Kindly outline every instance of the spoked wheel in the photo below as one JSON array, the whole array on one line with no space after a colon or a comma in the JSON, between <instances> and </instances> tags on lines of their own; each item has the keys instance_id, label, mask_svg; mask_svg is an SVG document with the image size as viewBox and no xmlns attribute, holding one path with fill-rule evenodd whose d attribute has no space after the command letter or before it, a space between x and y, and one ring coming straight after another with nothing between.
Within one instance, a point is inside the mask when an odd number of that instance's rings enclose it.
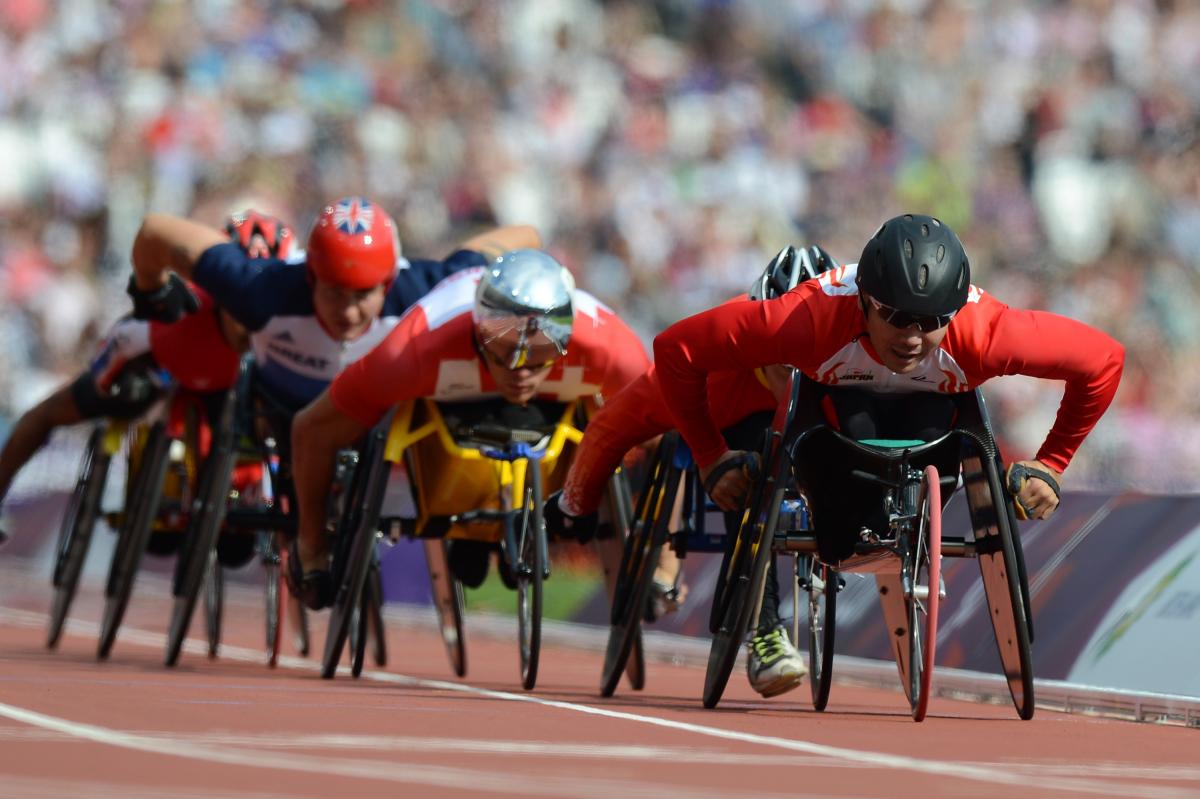
<instances>
[{"instance_id":1,"label":"spoked wheel","mask_svg":"<svg viewBox=\"0 0 1200 799\"><path fill-rule=\"evenodd\" d=\"M832 672L835 638L836 604L840 578L835 570L813 557L808 575L808 638L810 685L814 709L821 712L826 708L832 683Z\"/></svg>"},{"instance_id":2,"label":"spoked wheel","mask_svg":"<svg viewBox=\"0 0 1200 799\"><path fill-rule=\"evenodd\" d=\"M283 554L280 550L277 536L271 533L259 533L267 538L261 545L265 582L265 608L267 665L273 668L277 665L281 647L285 609L287 602L287 592L283 567Z\"/></svg>"},{"instance_id":3,"label":"spoked wheel","mask_svg":"<svg viewBox=\"0 0 1200 799\"><path fill-rule=\"evenodd\" d=\"M173 583L174 599L164 660L165 666L173 666L177 663L199 595L214 559L218 540L227 509L229 493L236 454L233 447L234 429L235 390L226 393L219 421L213 427L213 444L201 467L196 495L192 503L182 546L178 555Z\"/></svg>"},{"instance_id":4,"label":"spoked wheel","mask_svg":"<svg viewBox=\"0 0 1200 799\"><path fill-rule=\"evenodd\" d=\"M155 422L147 436L131 490L127 492L128 506L118 536L106 585L106 599L97 652L99 659L106 659L110 653L130 598L137 571L151 534L159 503L164 479L167 471L170 440L166 433L164 422Z\"/></svg>"},{"instance_id":5,"label":"spoked wheel","mask_svg":"<svg viewBox=\"0 0 1200 799\"><path fill-rule=\"evenodd\" d=\"M654 574L667 532L681 473L673 464L678 437L673 434L663 438L645 487L638 501L635 517L625 541L614 591L609 634L602 673L601 696L612 697L632 653L640 662L634 672L641 672L644 685L644 655L641 651L641 626Z\"/></svg>"},{"instance_id":6,"label":"spoked wheel","mask_svg":"<svg viewBox=\"0 0 1200 799\"><path fill-rule=\"evenodd\" d=\"M423 542L429 571L433 600L437 613L440 633L452 668L456 676L463 677L466 673L465 637L463 624L465 603L463 585L449 572L446 540L432 539Z\"/></svg>"},{"instance_id":7,"label":"spoked wheel","mask_svg":"<svg viewBox=\"0 0 1200 799\"><path fill-rule=\"evenodd\" d=\"M543 517L542 478L540 464L530 458L527 469L524 503L518 518L516 564L513 570L517 585L517 611L521 674L523 688L532 690L536 683L540 648L543 594L543 582L547 560L547 543Z\"/></svg>"},{"instance_id":8,"label":"spoked wheel","mask_svg":"<svg viewBox=\"0 0 1200 799\"><path fill-rule=\"evenodd\" d=\"M773 539L784 494L783 470L788 465L778 454L779 447L775 446L775 457L768 460L762 476L752 487L750 499L725 564L722 596L714 596L714 602L721 602L719 623L713 637L705 678L703 706L710 709L716 706L722 695L751 622L761 600L770 561L773 556Z\"/></svg>"},{"instance_id":9,"label":"spoked wheel","mask_svg":"<svg viewBox=\"0 0 1200 799\"><path fill-rule=\"evenodd\" d=\"M924 471L918 503L918 524L912 553L910 578L911 590L905 590L905 601L908 623L908 658L909 666L907 691L914 721L923 721L928 707L934 668L938 616L940 600L941 528L941 501L939 477L936 467L930 464Z\"/></svg>"},{"instance_id":10,"label":"spoked wheel","mask_svg":"<svg viewBox=\"0 0 1200 799\"><path fill-rule=\"evenodd\" d=\"M322 678L330 679L334 676L351 631L359 620L356 615L361 605L370 568L374 559L378 524L391 463L383 459L383 442L391 423L389 417L369 433L365 457L359 461L352 478L344 512L339 522L337 539L334 543L333 573L336 584L336 594L330 613L321 666Z\"/></svg>"},{"instance_id":11,"label":"spoked wheel","mask_svg":"<svg viewBox=\"0 0 1200 799\"><path fill-rule=\"evenodd\" d=\"M60 527L56 551L56 558L52 579L55 592L47 632L47 648L56 648L69 610L74 598L96 521L111 459L104 447L105 428L98 425L92 432L85 447L76 485Z\"/></svg>"},{"instance_id":12,"label":"spoked wheel","mask_svg":"<svg viewBox=\"0 0 1200 799\"><path fill-rule=\"evenodd\" d=\"M217 658L221 636L223 604L223 590L224 586L223 569L214 550L210 556L210 563L205 582L205 603L206 625L209 658Z\"/></svg>"}]
</instances>

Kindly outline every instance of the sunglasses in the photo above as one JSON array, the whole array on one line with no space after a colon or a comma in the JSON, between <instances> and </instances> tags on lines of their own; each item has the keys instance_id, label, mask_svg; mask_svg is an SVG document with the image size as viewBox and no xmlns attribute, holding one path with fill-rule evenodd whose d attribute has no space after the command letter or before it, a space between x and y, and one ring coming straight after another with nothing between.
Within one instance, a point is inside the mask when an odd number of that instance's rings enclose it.
<instances>
[{"instance_id":1,"label":"sunglasses","mask_svg":"<svg viewBox=\"0 0 1200 799\"><path fill-rule=\"evenodd\" d=\"M480 343L478 347L481 353L494 364L506 370L513 371L520 369L527 369L538 371L549 367L566 354L565 351L560 352L554 344L548 343L528 344L511 344L500 341L493 341L488 343Z\"/></svg>"},{"instance_id":2,"label":"sunglasses","mask_svg":"<svg viewBox=\"0 0 1200 799\"><path fill-rule=\"evenodd\" d=\"M948 325L958 311L940 315L928 315L914 314L896 309L882 303L868 295L864 295L866 299L887 323L897 328L904 329L916 325L921 332L932 332Z\"/></svg>"}]
</instances>

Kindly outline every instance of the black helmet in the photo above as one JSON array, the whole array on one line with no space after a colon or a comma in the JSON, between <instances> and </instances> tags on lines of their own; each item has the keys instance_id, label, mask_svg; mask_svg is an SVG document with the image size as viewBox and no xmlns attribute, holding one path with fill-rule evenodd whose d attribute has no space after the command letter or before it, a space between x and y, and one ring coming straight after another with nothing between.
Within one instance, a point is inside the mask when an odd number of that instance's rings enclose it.
<instances>
[{"instance_id":1,"label":"black helmet","mask_svg":"<svg viewBox=\"0 0 1200 799\"><path fill-rule=\"evenodd\" d=\"M756 279L749 292L749 299L754 300L772 299L789 291L801 282L838 267L838 263L826 250L815 245L798 249L790 245L783 248L772 260L761 275Z\"/></svg>"},{"instance_id":2,"label":"black helmet","mask_svg":"<svg viewBox=\"0 0 1200 799\"><path fill-rule=\"evenodd\" d=\"M951 229L931 216L906 214L887 220L865 246L857 267L857 281L861 292L894 309L914 315L929 316L948 316L959 310L966 302L970 284L970 265L962 243Z\"/></svg>"}]
</instances>

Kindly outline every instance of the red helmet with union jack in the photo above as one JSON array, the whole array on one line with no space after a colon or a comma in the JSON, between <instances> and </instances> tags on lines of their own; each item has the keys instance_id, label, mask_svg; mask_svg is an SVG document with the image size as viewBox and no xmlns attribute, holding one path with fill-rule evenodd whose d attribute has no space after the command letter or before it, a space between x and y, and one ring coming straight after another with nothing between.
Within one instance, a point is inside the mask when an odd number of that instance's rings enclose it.
<instances>
[{"instance_id":1,"label":"red helmet with union jack","mask_svg":"<svg viewBox=\"0 0 1200 799\"><path fill-rule=\"evenodd\" d=\"M326 205L313 225L307 244L307 265L316 279L354 290L368 289L392 281L400 258L400 243L395 223L382 207L362 197L347 197Z\"/></svg>"}]
</instances>

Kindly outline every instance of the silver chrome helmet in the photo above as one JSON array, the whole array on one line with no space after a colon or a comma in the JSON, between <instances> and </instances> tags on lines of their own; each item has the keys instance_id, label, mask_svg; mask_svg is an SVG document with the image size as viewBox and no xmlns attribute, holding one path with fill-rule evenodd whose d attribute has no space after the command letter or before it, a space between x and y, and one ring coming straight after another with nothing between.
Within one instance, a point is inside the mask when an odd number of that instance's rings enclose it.
<instances>
[{"instance_id":1,"label":"silver chrome helmet","mask_svg":"<svg viewBox=\"0 0 1200 799\"><path fill-rule=\"evenodd\" d=\"M805 280L815 277L823 272L838 268L839 264L828 252L818 245L799 248L788 245L775 256L763 272L755 281L748 293L751 300L773 299L789 291Z\"/></svg>"},{"instance_id":2,"label":"silver chrome helmet","mask_svg":"<svg viewBox=\"0 0 1200 799\"><path fill-rule=\"evenodd\" d=\"M573 327L575 282L569 271L550 255L538 249L521 249L504 253L489 264L482 275L476 291L473 318L478 345L485 356L506 369L541 368L565 355Z\"/></svg>"}]
</instances>

